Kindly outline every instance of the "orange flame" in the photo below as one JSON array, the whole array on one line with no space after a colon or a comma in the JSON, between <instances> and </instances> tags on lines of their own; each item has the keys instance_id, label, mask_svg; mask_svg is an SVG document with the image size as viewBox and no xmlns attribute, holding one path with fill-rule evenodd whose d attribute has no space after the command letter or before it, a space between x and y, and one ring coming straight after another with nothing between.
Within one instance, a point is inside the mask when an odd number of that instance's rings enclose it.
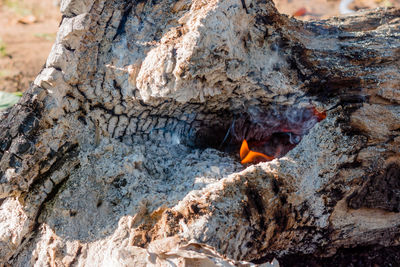
<instances>
[{"instance_id":1,"label":"orange flame","mask_svg":"<svg viewBox=\"0 0 400 267\"><path fill-rule=\"evenodd\" d=\"M266 155L262 153L256 152L249 149L247 141L244 139L241 146L240 150L240 154L241 164L251 163L255 163L269 161L273 160L275 158Z\"/></svg>"}]
</instances>

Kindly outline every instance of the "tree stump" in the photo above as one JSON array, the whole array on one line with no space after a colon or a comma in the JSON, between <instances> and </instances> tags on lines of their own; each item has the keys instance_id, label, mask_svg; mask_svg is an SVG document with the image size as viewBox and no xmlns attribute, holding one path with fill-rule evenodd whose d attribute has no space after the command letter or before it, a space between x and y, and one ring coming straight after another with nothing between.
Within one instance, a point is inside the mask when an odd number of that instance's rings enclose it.
<instances>
[{"instance_id":1,"label":"tree stump","mask_svg":"<svg viewBox=\"0 0 400 267\"><path fill-rule=\"evenodd\" d=\"M360 12L353 15L321 21L302 22L278 13L272 1L238 0L83 1L63 0L61 6L63 15L56 41L42 71L18 104L3 114L0 126L0 264L16 266L40 265L63 266L139 266L168 264L219 264L248 266L270 262L275 257L284 266L303 265L392 264L399 263L400 207L400 62L400 10L391 8ZM251 150L275 159L265 162L265 157L244 160ZM239 153L243 140L248 140L249 148L240 158Z\"/></svg>"}]
</instances>

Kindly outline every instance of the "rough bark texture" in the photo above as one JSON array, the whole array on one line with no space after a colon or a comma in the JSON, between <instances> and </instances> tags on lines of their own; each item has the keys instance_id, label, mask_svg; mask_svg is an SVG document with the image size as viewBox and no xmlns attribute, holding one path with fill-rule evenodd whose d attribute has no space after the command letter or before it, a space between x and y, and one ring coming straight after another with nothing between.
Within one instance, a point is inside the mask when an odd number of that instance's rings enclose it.
<instances>
[{"instance_id":1,"label":"rough bark texture","mask_svg":"<svg viewBox=\"0 0 400 267\"><path fill-rule=\"evenodd\" d=\"M2 115L0 127L0 263L15 266L39 265L66 266L136 266L169 264L203 264L248 265L265 263L276 257L284 264L312 264L360 262L398 263L399 257L381 257L399 251L400 221L400 71L400 9L382 9L324 21L301 22L279 14L271 1L244 0L206 1L197 0L125 1L64 0L61 6L63 17L55 44L44 68L18 105ZM242 138L258 143L271 135L275 138L288 131L297 138L298 145L286 154L272 161L243 167L237 155ZM310 106L321 112L327 110L327 118L317 123L305 115Z\"/></svg>"}]
</instances>

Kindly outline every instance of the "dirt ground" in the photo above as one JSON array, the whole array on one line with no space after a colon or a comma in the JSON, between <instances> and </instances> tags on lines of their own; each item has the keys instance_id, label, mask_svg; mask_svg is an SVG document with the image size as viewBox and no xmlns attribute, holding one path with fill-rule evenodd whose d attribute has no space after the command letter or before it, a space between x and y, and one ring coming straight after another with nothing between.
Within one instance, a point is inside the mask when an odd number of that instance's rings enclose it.
<instances>
[{"instance_id":1,"label":"dirt ground","mask_svg":"<svg viewBox=\"0 0 400 267\"><path fill-rule=\"evenodd\" d=\"M349 12L364 9L371 9L379 7L400 7L400 0L274 0L275 4L277 8L280 12L291 16L295 15L297 19L305 20L324 19L335 16L345 15L344 8L347 8ZM300 15L304 13L305 14L301 16L296 16L296 12ZM347 2L350 4L345 4Z\"/></svg>"},{"instance_id":2,"label":"dirt ground","mask_svg":"<svg viewBox=\"0 0 400 267\"><path fill-rule=\"evenodd\" d=\"M57 29L61 19L57 0L0 0L0 91L14 92L21 91L25 91L41 69L45 62L56 36ZM340 2L348 0L274 0L279 11L302 20L321 19L340 15ZM351 10L390 6L395 6L400 7L400 0L355 0L347 6Z\"/></svg>"},{"instance_id":3,"label":"dirt ground","mask_svg":"<svg viewBox=\"0 0 400 267\"><path fill-rule=\"evenodd\" d=\"M58 7L53 4L54 0L0 0L0 90L9 92L22 91L26 90L31 82L33 81L44 64L53 44L61 17Z\"/></svg>"}]
</instances>

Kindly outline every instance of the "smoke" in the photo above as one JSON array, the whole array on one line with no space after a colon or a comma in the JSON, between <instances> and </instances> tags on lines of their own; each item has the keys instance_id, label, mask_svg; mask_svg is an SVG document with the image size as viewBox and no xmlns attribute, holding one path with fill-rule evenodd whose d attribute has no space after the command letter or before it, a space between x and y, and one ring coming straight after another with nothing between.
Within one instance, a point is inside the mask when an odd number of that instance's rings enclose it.
<instances>
[{"instance_id":1,"label":"smoke","mask_svg":"<svg viewBox=\"0 0 400 267\"><path fill-rule=\"evenodd\" d=\"M319 112L311 105L297 107L291 106L282 106L280 107L272 106L265 108L258 106L249 106L246 111L233 121L224 139L224 143L228 138L228 134L231 137L230 142L233 146L239 144L246 138L252 150L274 157L282 157L290 150L294 148L297 144L301 142L303 136L307 134L314 125L325 118L325 114Z\"/></svg>"},{"instance_id":2,"label":"smoke","mask_svg":"<svg viewBox=\"0 0 400 267\"><path fill-rule=\"evenodd\" d=\"M296 145L301 141L302 137L299 135L298 135L291 133L286 133L289 135L289 139L290 143Z\"/></svg>"}]
</instances>

